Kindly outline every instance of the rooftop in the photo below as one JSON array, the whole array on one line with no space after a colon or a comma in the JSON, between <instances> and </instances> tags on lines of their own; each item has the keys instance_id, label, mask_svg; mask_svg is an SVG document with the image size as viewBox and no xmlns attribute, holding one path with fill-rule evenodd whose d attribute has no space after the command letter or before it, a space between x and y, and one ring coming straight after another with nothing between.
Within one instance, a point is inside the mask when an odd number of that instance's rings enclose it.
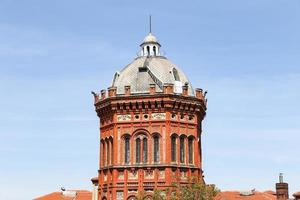
<instances>
[{"instance_id":1,"label":"rooftop","mask_svg":"<svg viewBox=\"0 0 300 200\"><path fill-rule=\"evenodd\" d=\"M276 195L273 194L276 192L271 191L273 192L268 191L264 192L251 191L247 192L231 191L223 191L225 192L220 192L215 199L216 200L277 200Z\"/></svg>"},{"instance_id":2,"label":"rooftop","mask_svg":"<svg viewBox=\"0 0 300 200\"><path fill-rule=\"evenodd\" d=\"M92 192L85 190L65 190L67 191L56 192L50 193L46 195L33 199L35 200L91 200L92 198Z\"/></svg>"},{"instance_id":3,"label":"rooftop","mask_svg":"<svg viewBox=\"0 0 300 200\"><path fill-rule=\"evenodd\" d=\"M140 44L141 50L139 56L119 72L119 71L116 72L113 78L111 86L117 88L117 94L124 94L124 90L125 86L130 86L132 93L145 93L149 92L149 85L154 83L157 92L162 92L164 84L170 84L174 85L174 93L178 94L182 94L182 86L188 86L188 95L194 96L193 89L190 82L187 77L178 67L165 57L161 55L160 50L161 45L159 43L157 38L150 32L144 39L141 45Z\"/></svg>"}]
</instances>

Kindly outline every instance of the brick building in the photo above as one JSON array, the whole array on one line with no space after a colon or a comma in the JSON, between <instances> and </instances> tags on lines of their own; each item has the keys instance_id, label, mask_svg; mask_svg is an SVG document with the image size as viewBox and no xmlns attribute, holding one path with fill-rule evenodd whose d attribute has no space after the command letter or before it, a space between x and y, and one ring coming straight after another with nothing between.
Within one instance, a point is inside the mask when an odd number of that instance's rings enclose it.
<instances>
[{"instance_id":1,"label":"brick building","mask_svg":"<svg viewBox=\"0 0 300 200\"><path fill-rule=\"evenodd\" d=\"M199 89L193 90L191 83L181 70L160 53L161 45L151 31L142 42L140 54L132 62L119 72L115 73L111 86L107 90L103 90L98 94L93 92L95 110L100 120L100 144L99 148L100 154L98 176L92 179L93 191L71 190L56 192L37 198L37 200L79 199L86 200L134 200L140 191L144 191L147 196L146 200L152 199L153 189L167 190L175 182L182 184L187 183L187 178L193 176L203 182L201 138L202 134L202 121L205 117L207 104L206 93ZM254 190L241 192L237 191L229 191L221 192L216 196L216 200L289 200L288 184L283 181L281 174L279 180L276 184L276 192L271 191L259 192ZM295 200L300 200L300 191L293 194Z\"/></svg>"},{"instance_id":2,"label":"brick building","mask_svg":"<svg viewBox=\"0 0 300 200\"><path fill-rule=\"evenodd\" d=\"M160 53L160 44L154 35L150 32L142 42L140 54L132 62L119 72L115 73L111 86L107 90L102 90L100 94L94 93L96 112L100 119L100 137L99 188L99 199L131 199L135 199L140 191L145 191L150 200L154 189L164 190L170 187L174 182L185 183L188 177L194 176L203 181L202 169L201 138L202 131L201 124L206 112L206 103L205 94L200 88L194 91L187 77L179 68Z\"/></svg>"}]
</instances>

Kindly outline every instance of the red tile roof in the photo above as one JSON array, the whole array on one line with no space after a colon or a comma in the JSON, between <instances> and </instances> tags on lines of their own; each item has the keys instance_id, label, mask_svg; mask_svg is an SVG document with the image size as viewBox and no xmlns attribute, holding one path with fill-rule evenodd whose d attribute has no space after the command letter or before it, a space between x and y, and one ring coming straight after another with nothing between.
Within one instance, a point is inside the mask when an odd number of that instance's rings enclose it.
<instances>
[{"instance_id":1,"label":"red tile roof","mask_svg":"<svg viewBox=\"0 0 300 200\"><path fill-rule=\"evenodd\" d=\"M61 192L55 192L33 199L36 200L76 200L92 200L92 193L90 191L84 190L68 190L67 193L70 192L74 192L75 196L69 195L65 193Z\"/></svg>"},{"instance_id":2,"label":"red tile roof","mask_svg":"<svg viewBox=\"0 0 300 200\"><path fill-rule=\"evenodd\" d=\"M226 192L221 192L216 196L215 200L276 200L276 196L274 194L270 194L270 192L255 192L251 194L250 193L247 195L242 195L241 192L235 191L224 191Z\"/></svg>"},{"instance_id":3,"label":"red tile roof","mask_svg":"<svg viewBox=\"0 0 300 200\"><path fill-rule=\"evenodd\" d=\"M300 195L300 191L293 194L294 197L298 197L299 199Z\"/></svg>"}]
</instances>

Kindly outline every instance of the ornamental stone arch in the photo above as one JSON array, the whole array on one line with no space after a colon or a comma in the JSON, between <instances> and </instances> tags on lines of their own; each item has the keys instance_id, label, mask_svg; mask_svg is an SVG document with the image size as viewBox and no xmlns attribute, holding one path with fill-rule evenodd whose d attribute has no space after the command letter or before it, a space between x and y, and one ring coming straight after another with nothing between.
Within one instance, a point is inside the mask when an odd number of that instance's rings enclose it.
<instances>
[{"instance_id":1,"label":"ornamental stone arch","mask_svg":"<svg viewBox=\"0 0 300 200\"><path fill-rule=\"evenodd\" d=\"M149 147L150 135L148 131L144 129L138 129L132 133L132 144L133 149L132 154L133 152L134 161L136 164L143 163L148 163L149 159L148 157Z\"/></svg>"},{"instance_id":2,"label":"ornamental stone arch","mask_svg":"<svg viewBox=\"0 0 300 200\"><path fill-rule=\"evenodd\" d=\"M157 136L160 138L163 136L158 132L153 132L151 135L153 139L156 135Z\"/></svg>"},{"instance_id":3,"label":"ornamental stone arch","mask_svg":"<svg viewBox=\"0 0 300 200\"><path fill-rule=\"evenodd\" d=\"M170 137L174 137L178 138L180 136L176 133L172 133Z\"/></svg>"},{"instance_id":4,"label":"ornamental stone arch","mask_svg":"<svg viewBox=\"0 0 300 200\"><path fill-rule=\"evenodd\" d=\"M126 138L126 137L131 138L131 135L128 133L124 133L121 137L122 140Z\"/></svg>"},{"instance_id":5,"label":"ornamental stone arch","mask_svg":"<svg viewBox=\"0 0 300 200\"><path fill-rule=\"evenodd\" d=\"M137 200L137 197L133 195L132 195L128 197L127 200Z\"/></svg>"},{"instance_id":6,"label":"ornamental stone arch","mask_svg":"<svg viewBox=\"0 0 300 200\"><path fill-rule=\"evenodd\" d=\"M187 138L190 139L195 140L196 139L194 135L187 135Z\"/></svg>"},{"instance_id":7,"label":"ornamental stone arch","mask_svg":"<svg viewBox=\"0 0 300 200\"><path fill-rule=\"evenodd\" d=\"M151 195L147 195L144 199L145 200L153 200L153 197Z\"/></svg>"},{"instance_id":8,"label":"ornamental stone arch","mask_svg":"<svg viewBox=\"0 0 300 200\"><path fill-rule=\"evenodd\" d=\"M137 136L138 135L144 135L148 137L150 136L150 135L149 131L145 129L139 129L135 130L132 134L132 136L133 138Z\"/></svg>"}]
</instances>

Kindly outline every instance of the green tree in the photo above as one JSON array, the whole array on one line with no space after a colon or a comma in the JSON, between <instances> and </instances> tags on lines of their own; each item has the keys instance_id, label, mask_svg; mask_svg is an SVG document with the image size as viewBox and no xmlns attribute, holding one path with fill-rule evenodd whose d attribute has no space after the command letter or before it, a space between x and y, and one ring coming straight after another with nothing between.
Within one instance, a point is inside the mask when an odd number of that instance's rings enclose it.
<instances>
[{"instance_id":1,"label":"green tree","mask_svg":"<svg viewBox=\"0 0 300 200\"><path fill-rule=\"evenodd\" d=\"M164 191L163 190L159 190L155 189L153 193L153 195L151 199L154 200L166 200L166 195ZM145 191L140 191L137 196L137 200L148 200L148 196L147 196Z\"/></svg>"},{"instance_id":2,"label":"green tree","mask_svg":"<svg viewBox=\"0 0 300 200\"><path fill-rule=\"evenodd\" d=\"M164 191L155 189L153 195L153 200L166 200L166 193Z\"/></svg>"},{"instance_id":3,"label":"green tree","mask_svg":"<svg viewBox=\"0 0 300 200\"><path fill-rule=\"evenodd\" d=\"M190 178L186 184L184 184L174 183L172 189L168 189L167 191L155 189L153 193L152 198L154 200L167 200L166 194L167 194L171 197L167 199L170 200L213 200L215 196L219 193L219 190L213 185L205 185L207 184L201 182L196 178ZM138 195L137 196L137 200L148 200L147 196L145 191L140 191Z\"/></svg>"},{"instance_id":4,"label":"green tree","mask_svg":"<svg viewBox=\"0 0 300 200\"><path fill-rule=\"evenodd\" d=\"M184 185L175 183L174 185L174 189L171 193L171 200L213 200L216 195L218 194L219 190L213 185L207 185L203 183L198 181L196 178L191 178L193 179L189 179L188 183Z\"/></svg>"}]
</instances>

